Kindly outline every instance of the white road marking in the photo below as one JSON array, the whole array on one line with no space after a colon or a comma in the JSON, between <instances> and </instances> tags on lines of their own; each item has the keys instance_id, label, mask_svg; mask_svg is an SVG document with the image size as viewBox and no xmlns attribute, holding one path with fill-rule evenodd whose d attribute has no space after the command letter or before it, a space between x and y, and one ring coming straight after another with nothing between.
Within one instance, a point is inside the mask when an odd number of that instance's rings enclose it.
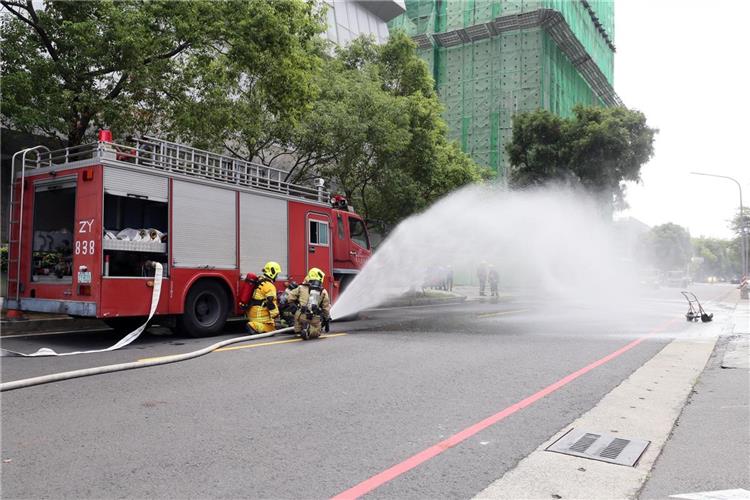
<instances>
[{"instance_id":1,"label":"white road marking","mask_svg":"<svg viewBox=\"0 0 750 500\"><path fill-rule=\"evenodd\" d=\"M745 500L750 499L750 491L743 489L731 489L727 490L720 490L670 495L670 498L676 498L692 500Z\"/></svg>"}]
</instances>

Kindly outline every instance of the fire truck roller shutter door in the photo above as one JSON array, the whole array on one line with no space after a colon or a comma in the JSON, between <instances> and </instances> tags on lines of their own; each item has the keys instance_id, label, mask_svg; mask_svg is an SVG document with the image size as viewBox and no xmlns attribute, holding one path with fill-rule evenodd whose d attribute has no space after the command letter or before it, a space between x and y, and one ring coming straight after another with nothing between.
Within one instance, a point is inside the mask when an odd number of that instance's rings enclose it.
<instances>
[{"instance_id":1,"label":"fire truck roller shutter door","mask_svg":"<svg viewBox=\"0 0 750 500\"><path fill-rule=\"evenodd\" d=\"M173 257L174 267L187 268L209 267L219 269L236 269L236 195L233 190L176 180L173 183L172 232Z\"/></svg>"},{"instance_id":2,"label":"fire truck roller shutter door","mask_svg":"<svg viewBox=\"0 0 750 500\"><path fill-rule=\"evenodd\" d=\"M167 202L168 198L168 179L157 175L153 175L107 166L104 170L104 189L106 193L118 196L123 196L134 195L140 197L145 197L153 201Z\"/></svg>"},{"instance_id":3,"label":"fire truck roller shutter door","mask_svg":"<svg viewBox=\"0 0 750 500\"><path fill-rule=\"evenodd\" d=\"M288 276L288 236L287 201L271 197L247 193L240 193L240 269L242 273L254 272L258 273L266 261L272 260L278 262L282 269L282 277Z\"/></svg>"}]
</instances>

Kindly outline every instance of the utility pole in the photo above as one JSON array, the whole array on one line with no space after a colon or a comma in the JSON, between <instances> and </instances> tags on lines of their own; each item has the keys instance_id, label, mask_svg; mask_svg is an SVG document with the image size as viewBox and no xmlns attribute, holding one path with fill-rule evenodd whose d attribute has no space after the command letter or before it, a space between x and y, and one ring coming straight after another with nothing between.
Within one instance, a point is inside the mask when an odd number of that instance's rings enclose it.
<instances>
[{"instance_id":1,"label":"utility pole","mask_svg":"<svg viewBox=\"0 0 750 500\"><path fill-rule=\"evenodd\" d=\"M747 251L748 245L747 243L748 229L746 225L743 205L741 184L734 178L727 176L697 172L691 172L691 174L721 178L730 180L737 184L739 191L740 213L740 236L742 259L741 258L742 272L742 276L744 277L748 276L748 264Z\"/></svg>"}]
</instances>

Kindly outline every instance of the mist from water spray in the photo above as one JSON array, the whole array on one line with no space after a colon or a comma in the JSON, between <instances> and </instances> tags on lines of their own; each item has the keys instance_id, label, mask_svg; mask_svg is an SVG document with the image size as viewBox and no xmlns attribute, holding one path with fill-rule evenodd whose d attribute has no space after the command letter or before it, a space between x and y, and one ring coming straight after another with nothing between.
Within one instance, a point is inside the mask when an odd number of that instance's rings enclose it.
<instances>
[{"instance_id":1,"label":"mist from water spray","mask_svg":"<svg viewBox=\"0 0 750 500\"><path fill-rule=\"evenodd\" d=\"M523 191L507 191L495 187L471 186L450 194L426 210L403 221L381 245L364 268L333 306L332 317L338 318L380 305L411 290L419 289L430 280L437 268L451 266L456 273L476 275L477 266L482 262L495 266L500 276L500 287L522 287L553 300L571 300L594 304L608 304L629 299L636 286L635 274L618 247L611 223L604 218L593 200L580 190L560 187L548 187Z\"/></svg>"}]
</instances>

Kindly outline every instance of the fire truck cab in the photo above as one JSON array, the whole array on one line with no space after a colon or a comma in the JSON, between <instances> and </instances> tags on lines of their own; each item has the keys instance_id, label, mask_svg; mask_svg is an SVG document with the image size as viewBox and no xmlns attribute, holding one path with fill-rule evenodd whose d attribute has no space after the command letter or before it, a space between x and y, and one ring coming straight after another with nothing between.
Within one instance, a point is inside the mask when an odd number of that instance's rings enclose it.
<instances>
[{"instance_id":1,"label":"fire truck cab","mask_svg":"<svg viewBox=\"0 0 750 500\"><path fill-rule=\"evenodd\" d=\"M334 300L372 254L365 222L338 196L332 200L320 180L315 187L287 183L285 171L146 136L129 144L114 144L108 131L100 131L99 142L52 151L40 146L14 154L10 210L7 306L9 310L61 313L73 316L99 318L116 327L136 326L148 316L155 283L153 261L162 264L163 276L155 314L195 337L220 333L229 314L239 314L236 303L242 273L259 272L266 261L278 261L283 269L277 284L281 290L286 280L302 281L310 267L318 267L326 273L325 285Z\"/></svg>"}]
</instances>

